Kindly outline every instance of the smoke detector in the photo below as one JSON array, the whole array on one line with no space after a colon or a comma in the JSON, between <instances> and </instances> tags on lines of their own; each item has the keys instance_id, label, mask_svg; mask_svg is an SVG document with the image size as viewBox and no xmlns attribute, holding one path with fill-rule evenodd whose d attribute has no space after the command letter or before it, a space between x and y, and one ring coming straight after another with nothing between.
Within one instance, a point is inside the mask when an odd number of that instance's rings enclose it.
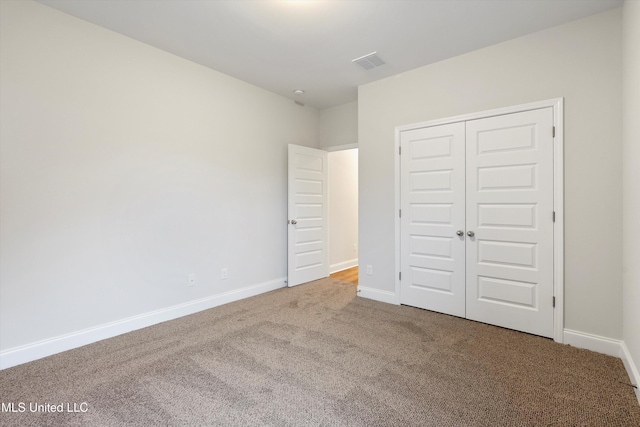
<instances>
[{"instance_id":1,"label":"smoke detector","mask_svg":"<svg viewBox=\"0 0 640 427\"><path fill-rule=\"evenodd\" d=\"M376 51L371 53L363 56L352 60L352 62L358 65L364 69L367 70L384 65L386 63L378 56Z\"/></svg>"}]
</instances>

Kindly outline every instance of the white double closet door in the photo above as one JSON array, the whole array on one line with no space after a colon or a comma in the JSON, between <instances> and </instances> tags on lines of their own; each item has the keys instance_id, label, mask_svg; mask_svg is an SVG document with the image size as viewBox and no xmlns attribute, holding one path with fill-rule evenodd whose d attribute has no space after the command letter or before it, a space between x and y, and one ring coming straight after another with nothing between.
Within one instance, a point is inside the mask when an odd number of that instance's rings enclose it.
<instances>
[{"instance_id":1,"label":"white double closet door","mask_svg":"<svg viewBox=\"0 0 640 427\"><path fill-rule=\"evenodd\" d=\"M400 136L401 152L400 192L401 208L400 258L401 262L400 303L547 337L553 337L553 221L553 111L550 107L493 117L403 131Z\"/></svg>"}]
</instances>

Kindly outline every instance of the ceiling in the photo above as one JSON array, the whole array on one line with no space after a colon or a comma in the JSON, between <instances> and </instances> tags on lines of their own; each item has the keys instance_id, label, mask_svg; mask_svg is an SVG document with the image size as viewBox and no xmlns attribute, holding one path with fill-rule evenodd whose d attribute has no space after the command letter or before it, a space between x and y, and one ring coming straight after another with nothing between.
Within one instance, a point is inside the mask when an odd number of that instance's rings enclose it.
<instances>
[{"instance_id":1,"label":"ceiling","mask_svg":"<svg viewBox=\"0 0 640 427\"><path fill-rule=\"evenodd\" d=\"M263 88L320 109L343 104L357 99L357 86L523 35L620 6L623 0L455 0L391 1L355 0L313 1L295 0L263 1L201 0L39 0L41 3ZM386 64L367 71L352 63L354 59L375 51ZM304 95L294 95L295 88L305 90Z\"/></svg>"}]
</instances>

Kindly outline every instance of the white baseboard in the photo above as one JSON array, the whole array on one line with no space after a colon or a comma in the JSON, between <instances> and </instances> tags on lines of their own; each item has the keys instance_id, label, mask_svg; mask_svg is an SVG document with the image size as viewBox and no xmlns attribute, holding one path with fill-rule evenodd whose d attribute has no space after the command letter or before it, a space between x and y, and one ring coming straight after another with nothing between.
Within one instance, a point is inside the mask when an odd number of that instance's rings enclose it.
<instances>
[{"instance_id":1,"label":"white baseboard","mask_svg":"<svg viewBox=\"0 0 640 427\"><path fill-rule=\"evenodd\" d=\"M563 337L564 339L564 344L568 344L575 347L585 349L604 354L616 357L620 357L622 345L622 341L572 330L564 329Z\"/></svg>"},{"instance_id":2,"label":"white baseboard","mask_svg":"<svg viewBox=\"0 0 640 427\"><path fill-rule=\"evenodd\" d=\"M640 374L637 366L632 358L630 353L625 342L622 342L620 356L627 372L629 376L631 383L637 387L634 390L639 403L640 405Z\"/></svg>"},{"instance_id":3,"label":"white baseboard","mask_svg":"<svg viewBox=\"0 0 640 427\"><path fill-rule=\"evenodd\" d=\"M358 264L358 258L350 260L330 265L330 274L331 274L357 266Z\"/></svg>"},{"instance_id":4,"label":"white baseboard","mask_svg":"<svg viewBox=\"0 0 640 427\"><path fill-rule=\"evenodd\" d=\"M357 291L358 296L386 303L398 305L399 303L394 292L384 291L372 288L362 286L358 286Z\"/></svg>"},{"instance_id":5,"label":"white baseboard","mask_svg":"<svg viewBox=\"0 0 640 427\"><path fill-rule=\"evenodd\" d=\"M211 296L119 320L74 332L6 350L0 353L0 370L35 360L125 333L184 316L232 302L281 288L286 286L286 278L280 278L271 281Z\"/></svg>"},{"instance_id":6,"label":"white baseboard","mask_svg":"<svg viewBox=\"0 0 640 427\"><path fill-rule=\"evenodd\" d=\"M619 358L622 360L629 377L630 383L640 387L640 375L637 367L629 352L625 342L621 340L617 340L572 330L565 329L563 334L564 340L564 344L568 344L578 348L586 349ZM640 405L640 390L636 387L634 390Z\"/></svg>"}]
</instances>

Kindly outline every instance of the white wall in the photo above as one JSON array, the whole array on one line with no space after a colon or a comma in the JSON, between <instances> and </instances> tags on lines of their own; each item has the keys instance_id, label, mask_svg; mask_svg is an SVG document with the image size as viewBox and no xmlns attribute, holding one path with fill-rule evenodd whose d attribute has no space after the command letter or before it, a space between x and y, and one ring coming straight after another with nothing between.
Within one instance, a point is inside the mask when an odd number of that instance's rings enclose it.
<instances>
[{"instance_id":1,"label":"white wall","mask_svg":"<svg viewBox=\"0 0 640 427\"><path fill-rule=\"evenodd\" d=\"M640 240L640 170L640 103L640 2L627 0L623 7L623 158L623 287L623 324L624 340L628 348L629 354L634 363L635 375L631 380L640 385L640 376L637 371L640 367ZM640 401L640 391L635 391Z\"/></svg>"},{"instance_id":2,"label":"white wall","mask_svg":"<svg viewBox=\"0 0 640 427\"><path fill-rule=\"evenodd\" d=\"M347 150L328 152L329 188L329 228L330 258L330 273L356 266L358 262L357 244L358 240L358 149L351 149Z\"/></svg>"},{"instance_id":3,"label":"white wall","mask_svg":"<svg viewBox=\"0 0 640 427\"><path fill-rule=\"evenodd\" d=\"M621 214L622 186L621 163L621 9L608 12L532 34L359 87L358 104L360 172L359 264L373 266L373 275L360 275L360 285L388 295L394 291L395 234L394 181L394 126L402 125L559 97L565 99L565 328L616 339L622 338L622 245Z\"/></svg>"},{"instance_id":4,"label":"white wall","mask_svg":"<svg viewBox=\"0 0 640 427\"><path fill-rule=\"evenodd\" d=\"M319 126L319 138L321 147L328 147L355 144L358 142L358 108L357 101L330 108L320 111Z\"/></svg>"},{"instance_id":5,"label":"white wall","mask_svg":"<svg viewBox=\"0 0 640 427\"><path fill-rule=\"evenodd\" d=\"M1 193L0 352L145 313L267 282L282 283L286 274L286 163L288 143L318 146L318 112L274 94L54 10L32 1L1 1L0 71L1 105ZM195 273L197 286L187 287L187 275ZM229 279L220 281L220 268L229 268Z\"/></svg>"}]
</instances>

